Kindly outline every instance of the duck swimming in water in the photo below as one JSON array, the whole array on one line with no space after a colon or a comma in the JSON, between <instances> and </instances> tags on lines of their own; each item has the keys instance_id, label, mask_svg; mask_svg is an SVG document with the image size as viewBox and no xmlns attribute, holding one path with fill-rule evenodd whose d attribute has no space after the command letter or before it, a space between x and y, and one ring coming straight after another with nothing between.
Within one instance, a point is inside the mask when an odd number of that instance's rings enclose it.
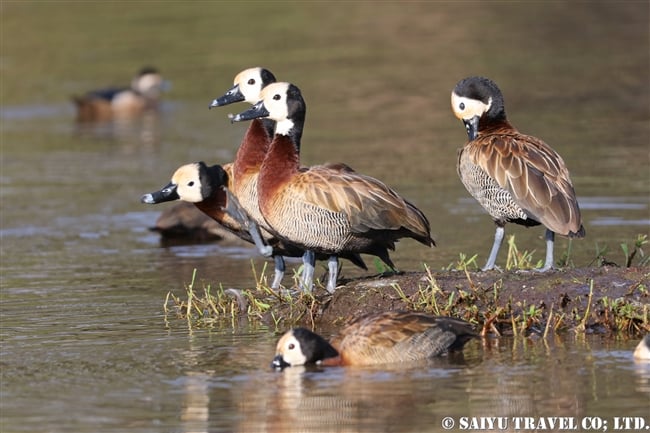
<instances>
[{"instance_id":1,"label":"duck swimming in water","mask_svg":"<svg viewBox=\"0 0 650 433\"><path fill-rule=\"evenodd\" d=\"M92 122L105 121L117 118L129 118L136 117L147 111L156 109L162 92L167 85L156 68L146 67L141 69L133 79L130 87L112 87L91 91L81 96L73 97L77 112L77 122Z\"/></svg>"},{"instance_id":2,"label":"duck swimming in water","mask_svg":"<svg viewBox=\"0 0 650 433\"><path fill-rule=\"evenodd\" d=\"M319 335L304 328L294 328L283 335L277 343L276 354L272 364L273 369L310 364L335 365L352 365L356 366L410 362L428 359L438 356L450 351L462 350L466 342L477 337L471 324L465 321L449 317L435 316L416 312L391 311L364 315L352 321L340 331L331 343Z\"/></svg>"}]
</instances>

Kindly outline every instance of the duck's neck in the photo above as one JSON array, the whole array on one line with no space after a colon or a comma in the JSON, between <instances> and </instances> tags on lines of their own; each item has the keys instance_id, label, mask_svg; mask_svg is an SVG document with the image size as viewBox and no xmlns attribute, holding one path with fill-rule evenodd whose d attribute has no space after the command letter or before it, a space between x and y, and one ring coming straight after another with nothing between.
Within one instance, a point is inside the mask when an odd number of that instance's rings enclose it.
<instances>
[{"instance_id":1,"label":"duck's neck","mask_svg":"<svg viewBox=\"0 0 650 433\"><path fill-rule=\"evenodd\" d=\"M261 118L260 121L262 122L265 132L266 132L269 143L273 139L275 131L275 126L276 122L274 120L267 118Z\"/></svg>"},{"instance_id":2,"label":"duck's neck","mask_svg":"<svg viewBox=\"0 0 650 433\"><path fill-rule=\"evenodd\" d=\"M194 203L197 208L214 219L221 221L224 217L225 214L223 209L227 206L227 198L226 193L222 187L213 187L210 196L203 199L203 201Z\"/></svg>"},{"instance_id":3,"label":"duck's neck","mask_svg":"<svg viewBox=\"0 0 650 433\"><path fill-rule=\"evenodd\" d=\"M345 359L333 345L323 339L323 343L319 348L315 354L315 356L321 365L329 365L331 366L342 365L345 363Z\"/></svg>"},{"instance_id":4,"label":"duck's neck","mask_svg":"<svg viewBox=\"0 0 650 433\"><path fill-rule=\"evenodd\" d=\"M262 119L254 119L251 122L242 141L235 157L233 174L236 181L247 173L253 171L257 172L260 168L268 150L272 135L270 136L267 131L270 125L264 123ZM271 130L273 121L271 121Z\"/></svg>"},{"instance_id":5,"label":"duck's neck","mask_svg":"<svg viewBox=\"0 0 650 433\"><path fill-rule=\"evenodd\" d=\"M320 363L321 365L326 366L338 366L345 365L345 360L339 355L323 359Z\"/></svg>"},{"instance_id":6,"label":"duck's neck","mask_svg":"<svg viewBox=\"0 0 650 433\"><path fill-rule=\"evenodd\" d=\"M483 118L479 119L478 135L489 135L497 133L516 133L517 131L505 118L498 120Z\"/></svg>"},{"instance_id":7,"label":"duck's neck","mask_svg":"<svg viewBox=\"0 0 650 433\"><path fill-rule=\"evenodd\" d=\"M304 114L295 121L286 121L276 123L276 133L271 143L260 169L258 181L258 198L261 210L264 214L265 209L270 201L281 187L290 181L293 176L300 170L300 143L304 122Z\"/></svg>"},{"instance_id":8,"label":"duck's neck","mask_svg":"<svg viewBox=\"0 0 650 433\"><path fill-rule=\"evenodd\" d=\"M288 181L300 169L300 156L297 147L289 135L276 135L271 144L260 170L260 176L258 180L258 191L260 191L260 196L264 195L273 194L279 186Z\"/></svg>"}]
</instances>

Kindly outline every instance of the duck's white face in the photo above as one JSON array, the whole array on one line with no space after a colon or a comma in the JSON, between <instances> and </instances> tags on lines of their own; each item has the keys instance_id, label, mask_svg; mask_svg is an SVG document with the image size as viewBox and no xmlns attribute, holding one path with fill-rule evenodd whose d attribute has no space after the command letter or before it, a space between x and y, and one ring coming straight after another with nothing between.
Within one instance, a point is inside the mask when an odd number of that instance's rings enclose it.
<instances>
[{"instance_id":1,"label":"duck's white face","mask_svg":"<svg viewBox=\"0 0 650 433\"><path fill-rule=\"evenodd\" d=\"M262 89L263 82L261 74L262 68L257 67L244 70L237 75L234 80L234 85L238 86L239 90L244 97L247 103L254 104L260 100L260 96Z\"/></svg>"},{"instance_id":2,"label":"duck's white face","mask_svg":"<svg viewBox=\"0 0 650 433\"><path fill-rule=\"evenodd\" d=\"M159 94L162 89L163 83L163 79L159 74L155 73L149 73L138 77L134 79L132 85L134 89L143 94L153 96Z\"/></svg>"},{"instance_id":3,"label":"duck's white face","mask_svg":"<svg viewBox=\"0 0 650 433\"><path fill-rule=\"evenodd\" d=\"M290 84L285 82L277 82L269 85L262 90L262 99L264 106L269 113L268 117L276 122L276 134L282 134L286 135L293 126L293 122L288 118L289 114L288 112L287 95Z\"/></svg>"},{"instance_id":4,"label":"duck's white face","mask_svg":"<svg viewBox=\"0 0 650 433\"><path fill-rule=\"evenodd\" d=\"M291 366L296 366L303 365L307 362L307 358L303 353L300 341L294 336L293 331L289 331L280 338L277 344L276 351L276 360L279 356L283 361Z\"/></svg>"},{"instance_id":5,"label":"duck's white face","mask_svg":"<svg viewBox=\"0 0 650 433\"><path fill-rule=\"evenodd\" d=\"M475 117L479 118L490 109L492 102L492 98L489 99L487 104L483 103L482 101L457 95L454 91L451 95L451 104L454 115L461 120L469 120Z\"/></svg>"},{"instance_id":6,"label":"duck's white face","mask_svg":"<svg viewBox=\"0 0 650 433\"><path fill-rule=\"evenodd\" d=\"M201 182L199 172L199 165L195 163L182 166L176 170L172 177L171 182L177 186L177 193L181 200L193 203L202 202L204 199L201 192Z\"/></svg>"}]
</instances>

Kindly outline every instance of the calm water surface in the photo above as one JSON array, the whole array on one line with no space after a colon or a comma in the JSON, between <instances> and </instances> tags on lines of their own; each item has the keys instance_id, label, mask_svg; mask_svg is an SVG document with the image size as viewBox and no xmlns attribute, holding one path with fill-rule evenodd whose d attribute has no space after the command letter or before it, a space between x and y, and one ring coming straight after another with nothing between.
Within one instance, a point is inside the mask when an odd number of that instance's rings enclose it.
<instances>
[{"instance_id":1,"label":"calm water surface","mask_svg":"<svg viewBox=\"0 0 650 433\"><path fill-rule=\"evenodd\" d=\"M459 422L462 416L565 416L580 421L597 415L612 425L614 417L641 416L650 424L650 366L631 361L635 341L569 336L550 341L501 339L469 343L463 359L443 359L424 365L374 369L292 369L279 373L268 369L278 331L256 322L224 323L212 330L188 332L185 322L164 318L163 303L169 290L182 296L195 268L200 283L245 288L253 286L251 265L259 272L265 263L247 246L220 244L161 247L158 236L148 231L163 208L140 205L139 196L165 185L178 165L199 160L215 163L231 162L246 125L230 125L225 114L244 110L243 106L207 111L207 104L229 87L235 73L248 66L263 65L301 87L309 107L302 155L305 164L339 160L381 179L415 202L429 217L438 248L429 250L411 241L401 241L393 260L404 270L443 269L465 251L484 261L493 237L493 223L467 194L455 174L455 153L467 136L449 109L449 93L460 77L483 73L501 84L511 121L524 132L542 137L560 152L570 168L583 213L588 238L572 244L573 264L587 267L602 247L610 261L624 261L619 245L650 231L649 5L645 2L607 3L357 3L335 8L327 4L237 3L136 2L72 3L2 2L0 68L2 72L1 262L0 430L9 432L180 431L440 431L445 415ZM78 130L69 96L100 86L126 83L143 64L155 64L172 83L158 118ZM521 248L541 253L543 230L507 226ZM557 257L567 250L567 240L557 240Z\"/></svg>"}]
</instances>

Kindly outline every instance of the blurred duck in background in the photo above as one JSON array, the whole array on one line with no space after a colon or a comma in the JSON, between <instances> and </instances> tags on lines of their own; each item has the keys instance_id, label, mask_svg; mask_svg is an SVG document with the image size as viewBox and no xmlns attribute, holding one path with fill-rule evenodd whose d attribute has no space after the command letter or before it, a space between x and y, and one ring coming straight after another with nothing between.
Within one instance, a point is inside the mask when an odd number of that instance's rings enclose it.
<instances>
[{"instance_id":1,"label":"blurred duck in background","mask_svg":"<svg viewBox=\"0 0 650 433\"><path fill-rule=\"evenodd\" d=\"M154 226L150 227L149 230L160 234L160 242L162 246L184 245L188 244L205 243L219 241L226 241L230 243L237 243L239 237L235 236L210 216L199 210L192 202L181 201L164 210L157 219ZM242 241L242 245L246 243Z\"/></svg>"},{"instance_id":2,"label":"blurred duck in background","mask_svg":"<svg viewBox=\"0 0 650 433\"><path fill-rule=\"evenodd\" d=\"M132 81L130 87L112 87L91 91L82 96L74 96L73 100L76 106L78 122L97 122L106 121L116 118L130 118L137 117L146 112L156 110L158 106L161 93L168 87L168 83L164 81L158 70L152 67L143 67Z\"/></svg>"}]
</instances>

